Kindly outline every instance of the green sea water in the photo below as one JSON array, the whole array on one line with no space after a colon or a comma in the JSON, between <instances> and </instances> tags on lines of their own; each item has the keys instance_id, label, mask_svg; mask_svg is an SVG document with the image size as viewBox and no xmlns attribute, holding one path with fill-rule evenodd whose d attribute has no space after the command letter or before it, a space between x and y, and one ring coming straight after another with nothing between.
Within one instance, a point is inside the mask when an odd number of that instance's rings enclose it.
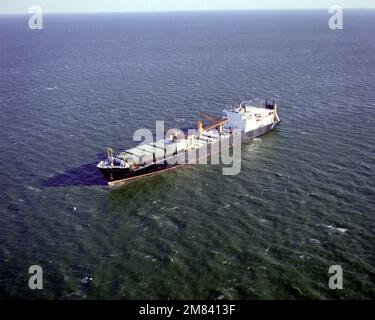
<instances>
[{"instance_id":1,"label":"green sea water","mask_svg":"<svg viewBox=\"0 0 375 320\"><path fill-rule=\"evenodd\" d=\"M0 298L57 299L373 299L375 295L375 215L374 97L375 69L374 11L350 11L346 13L344 29L333 31L328 28L326 11L306 11L250 12L71 15L47 15L41 32L29 30L25 16L0 16L0 148ZM225 106L250 98L267 98L278 102L281 125L274 131L242 146L241 173L234 176L222 176L222 166L192 166L113 189L107 188L96 166L108 145L119 151L134 145L132 135L137 128L155 128L155 120L165 120L167 127L193 127L199 111L219 115ZM43 269L44 289L33 291L28 288L28 267L39 264ZM330 265L341 265L344 273L343 290L331 290L328 286Z\"/></svg>"}]
</instances>

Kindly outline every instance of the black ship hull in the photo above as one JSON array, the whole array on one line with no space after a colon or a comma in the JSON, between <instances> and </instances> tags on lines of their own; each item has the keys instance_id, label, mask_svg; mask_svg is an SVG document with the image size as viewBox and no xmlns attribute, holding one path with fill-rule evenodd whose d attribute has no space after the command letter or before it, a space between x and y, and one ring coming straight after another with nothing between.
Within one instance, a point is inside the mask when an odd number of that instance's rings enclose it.
<instances>
[{"instance_id":1,"label":"black ship hull","mask_svg":"<svg viewBox=\"0 0 375 320\"><path fill-rule=\"evenodd\" d=\"M133 171L127 168L122 169L118 168L110 169L112 168L100 168L100 170L103 175L108 182L109 185L113 185L119 182L124 182L133 180L144 177L153 175L174 169L183 165L179 164L169 164L166 162L164 163L152 164L146 167L139 169Z\"/></svg>"},{"instance_id":2,"label":"black ship hull","mask_svg":"<svg viewBox=\"0 0 375 320\"><path fill-rule=\"evenodd\" d=\"M132 170L129 168L99 168L107 181L109 186L120 184L142 178L162 173L188 165L190 163L186 160L191 158L188 152L176 156L175 163L171 164L170 161L155 163L145 167ZM241 143L245 143L265 134L274 129L278 125L279 121L242 134L241 135ZM190 151L195 153L195 159L202 159L214 154L213 150L218 150L212 145L202 153L200 149ZM228 144L229 148L233 146L232 139L230 139ZM212 144L218 144L220 142L216 142Z\"/></svg>"}]
</instances>

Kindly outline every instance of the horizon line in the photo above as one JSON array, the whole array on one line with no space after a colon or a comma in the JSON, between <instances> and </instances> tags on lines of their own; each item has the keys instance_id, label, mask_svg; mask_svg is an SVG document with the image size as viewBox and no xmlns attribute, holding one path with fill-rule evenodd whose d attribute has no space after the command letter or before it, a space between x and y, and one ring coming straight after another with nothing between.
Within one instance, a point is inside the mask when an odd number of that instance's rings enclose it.
<instances>
[{"instance_id":1,"label":"horizon line","mask_svg":"<svg viewBox=\"0 0 375 320\"><path fill-rule=\"evenodd\" d=\"M43 14L113 14L136 13L163 13L196 12L218 12L237 11L235 12L244 11L300 11L323 10L327 10L330 8L322 7L314 7L310 8L260 8L238 9L205 9L173 10L140 10L118 11L43 11ZM375 6L373 7L341 7L345 10L374 10ZM0 11L0 16L9 15L28 15L33 14L28 12L13 12L1 13Z\"/></svg>"}]
</instances>

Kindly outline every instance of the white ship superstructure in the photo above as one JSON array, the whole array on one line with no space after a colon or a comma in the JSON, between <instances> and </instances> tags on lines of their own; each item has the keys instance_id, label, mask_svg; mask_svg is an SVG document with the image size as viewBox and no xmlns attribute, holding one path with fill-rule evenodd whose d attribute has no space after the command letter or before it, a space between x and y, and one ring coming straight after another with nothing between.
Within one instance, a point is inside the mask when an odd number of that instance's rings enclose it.
<instances>
[{"instance_id":1,"label":"white ship superstructure","mask_svg":"<svg viewBox=\"0 0 375 320\"><path fill-rule=\"evenodd\" d=\"M277 107L274 102L271 106L266 103L265 107L261 106L253 106L246 102L240 103L240 105L228 108L223 111L223 117L227 118L227 120L224 124L224 129L233 130L239 130L244 133L248 133L261 127L271 125L276 122L279 122L280 120L277 114ZM272 109L269 107L272 106Z\"/></svg>"}]
</instances>

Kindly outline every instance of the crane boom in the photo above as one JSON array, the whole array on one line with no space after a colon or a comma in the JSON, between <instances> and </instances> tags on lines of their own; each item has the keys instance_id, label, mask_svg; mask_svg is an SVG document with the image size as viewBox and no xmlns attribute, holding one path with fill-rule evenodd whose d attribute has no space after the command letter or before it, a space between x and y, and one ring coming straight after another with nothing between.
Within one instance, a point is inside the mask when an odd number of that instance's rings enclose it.
<instances>
[{"instance_id":1,"label":"crane boom","mask_svg":"<svg viewBox=\"0 0 375 320\"><path fill-rule=\"evenodd\" d=\"M203 131L207 131L214 128L219 126L223 124L223 123L227 121L227 118L224 118L211 124L203 128Z\"/></svg>"},{"instance_id":2,"label":"crane boom","mask_svg":"<svg viewBox=\"0 0 375 320\"><path fill-rule=\"evenodd\" d=\"M212 123L217 121L219 119L216 119L213 117L207 115L199 111L197 113L207 120L211 122Z\"/></svg>"}]
</instances>

